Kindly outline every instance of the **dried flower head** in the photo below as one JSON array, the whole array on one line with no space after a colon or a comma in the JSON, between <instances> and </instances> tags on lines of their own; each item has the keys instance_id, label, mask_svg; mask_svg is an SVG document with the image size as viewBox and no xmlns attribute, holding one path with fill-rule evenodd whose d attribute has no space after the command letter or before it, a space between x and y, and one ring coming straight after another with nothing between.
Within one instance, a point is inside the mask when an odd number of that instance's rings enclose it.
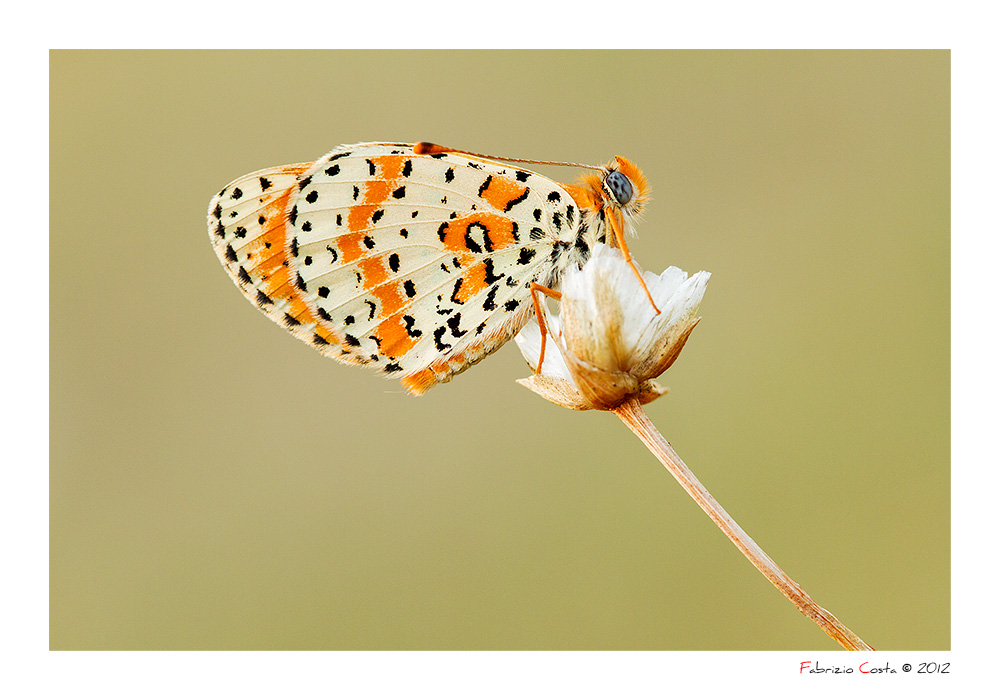
<instances>
[{"instance_id":1,"label":"dried flower head","mask_svg":"<svg viewBox=\"0 0 1000 700\"><path fill-rule=\"evenodd\" d=\"M656 313L640 283L618 249L599 244L581 270L568 272L563 280L559 316L554 316L544 309L548 340L541 372L518 382L551 401L576 410L596 409L609 410L634 397L644 404L666 393L654 380L675 361L699 318L695 316L710 275L707 271L690 276L676 267L669 267L660 275L644 271L643 278L661 314ZM541 351L541 328L533 321L514 338L527 362L536 368Z\"/></svg>"}]
</instances>

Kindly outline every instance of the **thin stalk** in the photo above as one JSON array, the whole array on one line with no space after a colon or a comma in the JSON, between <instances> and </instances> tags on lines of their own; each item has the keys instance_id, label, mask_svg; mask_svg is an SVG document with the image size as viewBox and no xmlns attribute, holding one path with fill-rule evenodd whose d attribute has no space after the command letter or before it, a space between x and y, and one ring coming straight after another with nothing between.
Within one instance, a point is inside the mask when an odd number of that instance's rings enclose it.
<instances>
[{"instance_id":1,"label":"thin stalk","mask_svg":"<svg viewBox=\"0 0 1000 700\"><path fill-rule=\"evenodd\" d=\"M635 433L687 492L761 573L807 617L816 623L827 634L847 650L874 650L868 644L839 621L836 617L820 606L794 581L783 572L776 564L728 514L694 475L652 423L637 400L631 399L612 411Z\"/></svg>"}]
</instances>

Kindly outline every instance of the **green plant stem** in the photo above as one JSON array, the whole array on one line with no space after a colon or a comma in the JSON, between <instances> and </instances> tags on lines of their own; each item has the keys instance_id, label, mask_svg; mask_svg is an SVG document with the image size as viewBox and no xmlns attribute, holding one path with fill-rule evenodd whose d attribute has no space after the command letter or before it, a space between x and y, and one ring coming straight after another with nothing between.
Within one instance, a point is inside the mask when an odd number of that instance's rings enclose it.
<instances>
[{"instance_id":1,"label":"green plant stem","mask_svg":"<svg viewBox=\"0 0 1000 700\"><path fill-rule=\"evenodd\" d=\"M785 574L776 564L728 514L694 475L652 423L637 400L633 399L620 405L612 411L635 433L687 492L761 573L807 617L815 622L827 634L847 650L874 650L868 644L839 621L836 617L820 606L794 581Z\"/></svg>"}]
</instances>

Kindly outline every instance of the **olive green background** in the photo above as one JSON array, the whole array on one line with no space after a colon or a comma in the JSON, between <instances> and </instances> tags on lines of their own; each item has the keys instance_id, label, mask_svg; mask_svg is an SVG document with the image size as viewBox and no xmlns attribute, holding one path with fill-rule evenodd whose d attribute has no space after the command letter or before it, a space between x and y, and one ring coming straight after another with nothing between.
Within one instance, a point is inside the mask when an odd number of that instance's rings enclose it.
<instances>
[{"instance_id":1,"label":"olive green background","mask_svg":"<svg viewBox=\"0 0 1000 700\"><path fill-rule=\"evenodd\" d=\"M652 419L714 495L771 556L820 603L878 649L950 648L949 335L949 52L905 52L90 52L51 53L50 359L51 391L50 644L60 649L837 649L748 563L634 437L611 414L576 413L548 404L513 382L530 373L513 343L447 385L414 399L377 374L328 361L266 319L237 292L210 249L204 218L209 198L233 178L270 165L314 160L338 144L374 140L429 141L500 155L600 163L618 153L636 161L652 182L653 197L632 250L643 267L712 271L699 325L678 362L661 380L672 392L648 408ZM572 181L575 169L539 167L544 174Z\"/></svg>"}]
</instances>

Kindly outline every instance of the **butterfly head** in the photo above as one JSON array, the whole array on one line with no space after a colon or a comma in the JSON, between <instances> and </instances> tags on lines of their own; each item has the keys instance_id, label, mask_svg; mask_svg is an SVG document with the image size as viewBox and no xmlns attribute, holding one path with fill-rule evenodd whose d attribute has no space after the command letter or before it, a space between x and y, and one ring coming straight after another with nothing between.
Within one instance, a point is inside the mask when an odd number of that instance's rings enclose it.
<instances>
[{"instance_id":1,"label":"butterfly head","mask_svg":"<svg viewBox=\"0 0 1000 700\"><path fill-rule=\"evenodd\" d=\"M647 179L635 164L617 155L614 160L602 168L599 173L588 174L583 177L585 186L599 207L620 213L627 220L631 220L638 216L649 199L650 189Z\"/></svg>"}]
</instances>

